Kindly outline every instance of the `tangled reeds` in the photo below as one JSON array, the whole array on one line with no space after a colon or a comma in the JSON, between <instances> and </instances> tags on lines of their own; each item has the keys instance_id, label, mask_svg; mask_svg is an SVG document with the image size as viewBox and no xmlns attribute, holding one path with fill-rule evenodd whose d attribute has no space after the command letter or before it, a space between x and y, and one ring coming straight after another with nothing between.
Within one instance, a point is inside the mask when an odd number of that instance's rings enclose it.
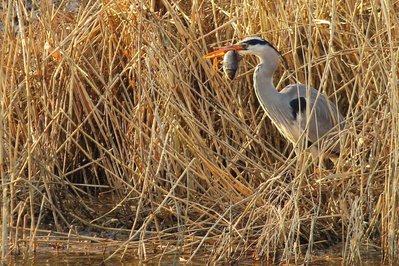
<instances>
[{"instance_id":1,"label":"tangled reeds","mask_svg":"<svg viewBox=\"0 0 399 266\"><path fill-rule=\"evenodd\" d=\"M69 11L48 1L37 1L31 10L21 1L2 1L4 30L0 34L0 169L2 189L2 256L23 250L31 251L57 236L62 245L68 246L71 241L100 243L111 251L107 256L134 254L142 259L169 254L179 254L188 261L201 254L208 262L234 261L250 257L270 261L308 262L316 252L341 243L342 257L349 262L361 260L363 247L377 247L387 260L398 256L399 194L398 45L398 3L386 1L174 1L86 0L75 13ZM307 83L321 90L337 103L346 118L346 144L349 148L337 168L317 171L305 155L296 157L287 143L265 117L252 90L251 70L256 62L250 59L240 66L238 77L232 82L225 79L221 71L202 58L208 51L252 34L260 35L278 47L286 57L290 70L280 68L275 80L278 89L291 82Z\"/></svg>"}]
</instances>

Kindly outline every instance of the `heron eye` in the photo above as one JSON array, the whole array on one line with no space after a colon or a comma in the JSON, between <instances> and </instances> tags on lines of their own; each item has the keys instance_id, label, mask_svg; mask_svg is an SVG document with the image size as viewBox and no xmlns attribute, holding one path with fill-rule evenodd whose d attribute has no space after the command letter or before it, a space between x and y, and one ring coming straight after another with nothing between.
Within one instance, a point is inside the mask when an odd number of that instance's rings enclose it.
<instances>
[{"instance_id":1,"label":"heron eye","mask_svg":"<svg viewBox=\"0 0 399 266\"><path fill-rule=\"evenodd\" d=\"M248 47L248 43L244 42L239 44L245 49L249 48Z\"/></svg>"}]
</instances>

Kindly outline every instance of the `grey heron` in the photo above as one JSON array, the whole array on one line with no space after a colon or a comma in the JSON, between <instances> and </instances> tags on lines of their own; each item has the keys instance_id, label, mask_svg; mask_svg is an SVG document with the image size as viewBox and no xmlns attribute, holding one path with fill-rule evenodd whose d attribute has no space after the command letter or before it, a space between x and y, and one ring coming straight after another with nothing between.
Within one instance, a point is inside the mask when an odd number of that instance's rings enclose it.
<instances>
[{"instance_id":1,"label":"grey heron","mask_svg":"<svg viewBox=\"0 0 399 266\"><path fill-rule=\"evenodd\" d=\"M340 151L340 146L337 138L343 121L343 117L335 104L317 90L302 84L292 84L287 86L279 92L276 89L273 83L273 75L279 64L281 55L275 47L267 41L259 37L255 36L246 38L234 45L228 46L215 51L204 56L206 58L211 58L218 57L229 51L237 51L239 55L254 55L258 57L259 62L255 69L253 76L253 84L256 95L263 109L272 122L277 128L281 134L297 147L296 151L298 152L300 143L307 147L315 163L319 160L323 164L323 158L328 158L335 163Z\"/></svg>"}]
</instances>

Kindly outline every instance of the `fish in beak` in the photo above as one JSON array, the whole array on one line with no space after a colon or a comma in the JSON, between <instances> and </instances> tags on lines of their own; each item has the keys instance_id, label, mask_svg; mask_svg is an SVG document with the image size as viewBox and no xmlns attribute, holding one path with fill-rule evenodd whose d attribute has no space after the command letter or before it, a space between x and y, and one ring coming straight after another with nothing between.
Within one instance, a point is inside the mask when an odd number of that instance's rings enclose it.
<instances>
[{"instance_id":1,"label":"fish in beak","mask_svg":"<svg viewBox=\"0 0 399 266\"><path fill-rule=\"evenodd\" d=\"M231 80L233 80L235 76L236 72L238 68L240 58L239 57L238 51L243 50L246 48L239 44L235 44L237 45L232 45L224 47L212 52L207 54L203 56L203 58L208 59L212 59L214 60L214 64L215 70L217 65L217 61L219 57L223 57L223 69L226 76Z\"/></svg>"},{"instance_id":2,"label":"fish in beak","mask_svg":"<svg viewBox=\"0 0 399 266\"><path fill-rule=\"evenodd\" d=\"M231 51L227 51L223 57L223 69L225 74L228 78L229 80L233 80L236 74L237 70L239 66L240 57L237 51L235 50L229 50Z\"/></svg>"}]
</instances>

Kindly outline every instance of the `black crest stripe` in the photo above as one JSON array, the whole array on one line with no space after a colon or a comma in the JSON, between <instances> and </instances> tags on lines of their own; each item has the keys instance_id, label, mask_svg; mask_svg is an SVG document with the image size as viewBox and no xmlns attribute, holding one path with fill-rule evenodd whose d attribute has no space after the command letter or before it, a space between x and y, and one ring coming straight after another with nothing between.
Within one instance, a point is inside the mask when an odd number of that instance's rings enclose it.
<instances>
[{"instance_id":1,"label":"black crest stripe","mask_svg":"<svg viewBox=\"0 0 399 266\"><path fill-rule=\"evenodd\" d=\"M270 44L266 41L261 39L250 39L244 42L247 44L250 45L261 45Z\"/></svg>"},{"instance_id":2,"label":"black crest stripe","mask_svg":"<svg viewBox=\"0 0 399 266\"><path fill-rule=\"evenodd\" d=\"M279 54L281 53L269 42L263 39L250 39L243 42L249 45L266 45L266 44L270 46L272 48Z\"/></svg>"}]
</instances>

